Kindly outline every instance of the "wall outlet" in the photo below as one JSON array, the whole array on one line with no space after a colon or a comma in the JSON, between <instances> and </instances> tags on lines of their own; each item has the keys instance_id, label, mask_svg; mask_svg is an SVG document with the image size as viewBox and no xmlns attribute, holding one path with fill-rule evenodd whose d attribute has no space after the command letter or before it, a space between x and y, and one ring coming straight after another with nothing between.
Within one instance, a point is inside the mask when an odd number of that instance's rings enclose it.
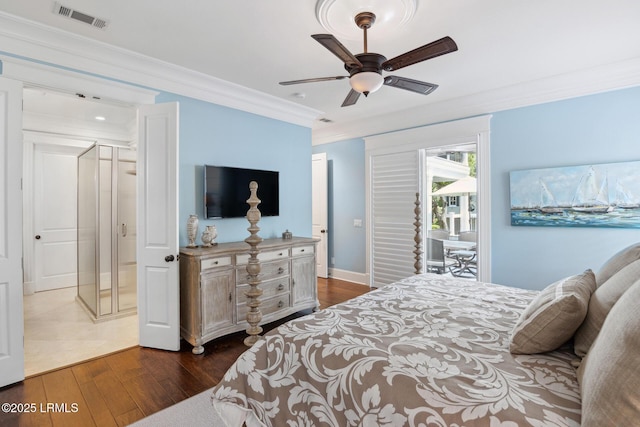
<instances>
[{"instance_id":1,"label":"wall outlet","mask_svg":"<svg viewBox=\"0 0 640 427\"><path fill-rule=\"evenodd\" d=\"M354 219L354 224L353 222L354 227L359 228L361 228L363 224L363 223L362 219Z\"/></svg>"}]
</instances>

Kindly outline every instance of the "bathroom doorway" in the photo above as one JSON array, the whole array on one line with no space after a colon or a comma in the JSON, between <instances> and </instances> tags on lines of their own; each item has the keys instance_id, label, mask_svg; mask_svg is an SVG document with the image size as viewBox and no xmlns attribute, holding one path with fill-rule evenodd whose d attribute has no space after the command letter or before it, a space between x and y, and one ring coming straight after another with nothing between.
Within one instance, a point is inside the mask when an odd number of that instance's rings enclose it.
<instances>
[{"instance_id":1,"label":"bathroom doorway","mask_svg":"<svg viewBox=\"0 0 640 427\"><path fill-rule=\"evenodd\" d=\"M133 222L126 220L127 225L113 228L121 235L102 239L110 244L107 250L110 267L99 270L98 278L110 278L119 265L125 266L115 275L117 286L98 290L97 299L104 301L102 314L133 314L125 317L104 321L110 317L94 317L78 300L78 185L94 178L78 177L77 156L91 146L98 143L111 147L119 164L123 163L121 182L134 181L133 194L129 191L113 195L116 204L121 199L127 199L135 205L135 163L136 107L109 103L78 94L63 93L37 88L25 87L23 117L24 141L24 192L23 196L24 228L23 238L25 287L24 306L25 341L25 376L33 375L133 346L138 345L138 325L135 313L135 207L133 211ZM99 228L110 227L119 215L111 215L96 222ZM112 253L111 249L116 246L123 247L121 251ZM120 147L127 153L117 158ZM122 298L111 298L120 293ZM123 201L121 206L130 206ZM117 181L116 177L110 183Z\"/></svg>"}]
</instances>

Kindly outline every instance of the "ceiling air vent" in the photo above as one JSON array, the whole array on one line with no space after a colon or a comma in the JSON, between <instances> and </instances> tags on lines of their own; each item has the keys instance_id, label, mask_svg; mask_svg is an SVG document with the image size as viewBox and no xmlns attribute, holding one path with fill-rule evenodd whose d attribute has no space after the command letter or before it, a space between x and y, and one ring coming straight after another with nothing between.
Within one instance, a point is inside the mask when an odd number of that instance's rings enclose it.
<instances>
[{"instance_id":1,"label":"ceiling air vent","mask_svg":"<svg viewBox=\"0 0 640 427\"><path fill-rule=\"evenodd\" d=\"M92 26L101 29L106 29L109 23L108 20L103 19L95 17L66 6L62 5L55 1L54 8L54 14L66 17Z\"/></svg>"}]
</instances>

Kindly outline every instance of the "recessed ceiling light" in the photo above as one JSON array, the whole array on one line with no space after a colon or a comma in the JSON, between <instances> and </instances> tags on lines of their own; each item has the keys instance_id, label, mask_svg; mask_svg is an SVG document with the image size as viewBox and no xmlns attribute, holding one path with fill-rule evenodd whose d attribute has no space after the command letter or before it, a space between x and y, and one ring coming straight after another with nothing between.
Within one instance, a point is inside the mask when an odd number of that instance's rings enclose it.
<instances>
[{"instance_id":1,"label":"recessed ceiling light","mask_svg":"<svg viewBox=\"0 0 640 427\"><path fill-rule=\"evenodd\" d=\"M95 120L101 121L105 121L107 119L103 116L95 116Z\"/></svg>"}]
</instances>

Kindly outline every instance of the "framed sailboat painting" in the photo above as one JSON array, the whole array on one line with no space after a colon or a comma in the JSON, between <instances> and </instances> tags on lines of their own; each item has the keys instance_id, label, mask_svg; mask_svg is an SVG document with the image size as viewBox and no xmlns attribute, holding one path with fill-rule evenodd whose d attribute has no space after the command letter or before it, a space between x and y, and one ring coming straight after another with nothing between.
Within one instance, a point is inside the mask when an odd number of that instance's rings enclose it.
<instances>
[{"instance_id":1,"label":"framed sailboat painting","mask_svg":"<svg viewBox=\"0 0 640 427\"><path fill-rule=\"evenodd\" d=\"M640 228L640 161L560 167L553 168L510 171L511 225L516 226L599 227L626 228Z\"/></svg>"}]
</instances>

